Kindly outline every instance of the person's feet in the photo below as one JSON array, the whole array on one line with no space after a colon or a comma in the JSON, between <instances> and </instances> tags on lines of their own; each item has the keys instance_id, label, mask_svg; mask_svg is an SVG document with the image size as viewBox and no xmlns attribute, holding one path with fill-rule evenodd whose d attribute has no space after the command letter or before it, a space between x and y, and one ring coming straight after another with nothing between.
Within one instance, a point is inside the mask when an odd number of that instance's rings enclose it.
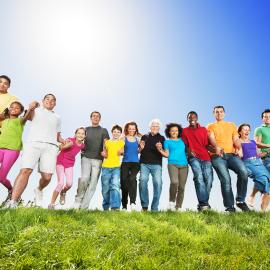
<instances>
[{"instance_id":1,"label":"person's feet","mask_svg":"<svg viewBox=\"0 0 270 270\"><path fill-rule=\"evenodd\" d=\"M63 190L60 194L60 204L62 205L66 204L65 203L66 192L63 192Z\"/></svg>"},{"instance_id":2,"label":"person's feet","mask_svg":"<svg viewBox=\"0 0 270 270\"><path fill-rule=\"evenodd\" d=\"M168 205L168 211L176 211L176 206L175 202L170 201Z\"/></svg>"},{"instance_id":3,"label":"person's feet","mask_svg":"<svg viewBox=\"0 0 270 270\"><path fill-rule=\"evenodd\" d=\"M225 209L225 212L230 213L235 213L236 211L236 209L232 206L233 207L229 207Z\"/></svg>"},{"instance_id":4,"label":"person's feet","mask_svg":"<svg viewBox=\"0 0 270 270\"><path fill-rule=\"evenodd\" d=\"M270 195L268 194L263 194L262 199L261 205L261 209L262 211L266 211L267 208L270 202Z\"/></svg>"},{"instance_id":5,"label":"person's feet","mask_svg":"<svg viewBox=\"0 0 270 270\"><path fill-rule=\"evenodd\" d=\"M131 202L130 209L132 211L136 211L136 204L132 203Z\"/></svg>"},{"instance_id":6,"label":"person's feet","mask_svg":"<svg viewBox=\"0 0 270 270\"><path fill-rule=\"evenodd\" d=\"M34 198L35 206L42 207L43 193L38 187L34 189L35 198L34 196Z\"/></svg>"},{"instance_id":7,"label":"person's feet","mask_svg":"<svg viewBox=\"0 0 270 270\"><path fill-rule=\"evenodd\" d=\"M254 201L255 197L254 196L250 196L247 198L247 202L248 206L253 207L254 207Z\"/></svg>"},{"instance_id":8,"label":"person's feet","mask_svg":"<svg viewBox=\"0 0 270 270\"><path fill-rule=\"evenodd\" d=\"M18 208L18 202L11 200L9 201L8 201L4 207L4 209L14 209Z\"/></svg>"},{"instance_id":9,"label":"person's feet","mask_svg":"<svg viewBox=\"0 0 270 270\"><path fill-rule=\"evenodd\" d=\"M55 209L55 204L50 203L48 206L48 209L53 210Z\"/></svg>"},{"instance_id":10,"label":"person's feet","mask_svg":"<svg viewBox=\"0 0 270 270\"><path fill-rule=\"evenodd\" d=\"M244 212L249 212L250 210L246 203L244 202L236 202L236 206L242 210Z\"/></svg>"},{"instance_id":11,"label":"person's feet","mask_svg":"<svg viewBox=\"0 0 270 270\"><path fill-rule=\"evenodd\" d=\"M12 194L12 190L10 190L9 189L8 194L5 200L2 202L1 207L5 207L5 206L11 199Z\"/></svg>"}]
</instances>

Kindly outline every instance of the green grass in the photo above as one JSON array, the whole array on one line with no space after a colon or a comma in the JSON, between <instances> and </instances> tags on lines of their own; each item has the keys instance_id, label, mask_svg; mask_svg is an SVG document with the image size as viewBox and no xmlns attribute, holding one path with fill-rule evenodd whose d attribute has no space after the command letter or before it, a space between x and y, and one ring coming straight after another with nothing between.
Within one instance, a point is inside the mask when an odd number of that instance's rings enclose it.
<instances>
[{"instance_id":1,"label":"green grass","mask_svg":"<svg viewBox=\"0 0 270 270\"><path fill-rule=\"evenodd\" d=\"M16 210L0 210L0 269L118 269L220 269L270 269L270 214L260 213L240 213L228 215L215 212L201 213L192 212L178 213L138 213L86 211L53 211L41 209L20 209Z\"/></svg>"}]
</instances>

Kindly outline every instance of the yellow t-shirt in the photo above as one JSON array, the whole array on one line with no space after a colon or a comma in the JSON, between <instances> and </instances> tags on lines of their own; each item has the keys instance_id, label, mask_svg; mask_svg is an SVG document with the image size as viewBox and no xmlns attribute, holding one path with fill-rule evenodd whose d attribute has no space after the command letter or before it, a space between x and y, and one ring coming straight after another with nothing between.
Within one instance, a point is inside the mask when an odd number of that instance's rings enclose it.
<instances>
[{"instance_id":1,"label":"yellow t-shirt","mask_svg":"<svg viewBox=\"0 0 270 270\"><path fill-rule=\"evenodd\" d=\"M4 110L9 107L11 103L18 100L17 97L12 95L8 93L2 94L0 92L0 113L3 113Z\"/></svg>"},{"instance_id":2,"label":"yellow t-shirt","mask_svg":"<svg viewBox=\"0 0 270 270\"><path fill-rule=\"evenodd\" d=\"M212 123L207 126L208 129L210 133L214 134L215 139L218 146L222 148L223 148L225 153L234 153L235 149L233 143L233 137L238 135L237 128L235 124L231 122L228 122L221 121L213 123Z\"/></svg>"},{"instance_id":3,"label":"yellow t-shirt","mask_svg":"<svg viewBox=\"0 0 270 270\"><path fill-rule=\"evenodd\" d=\"M122 140L115 141L113 140L107 140L105 143L105 147L107 151L108 155L108 157L104 159L102 166L102 167L107 168L111 168L120 167L121 163L120 162L120 157L117 152L123 148L124 148L125 142Z\"/></svg>"}]
</instances>

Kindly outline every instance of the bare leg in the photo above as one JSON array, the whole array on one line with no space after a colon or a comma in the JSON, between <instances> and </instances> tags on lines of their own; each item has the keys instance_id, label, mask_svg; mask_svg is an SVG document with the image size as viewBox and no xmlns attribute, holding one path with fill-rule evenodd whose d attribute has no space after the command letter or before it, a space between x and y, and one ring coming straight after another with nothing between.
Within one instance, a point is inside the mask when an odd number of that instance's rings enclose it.
<instances>
[{"instance_id":1,"label":"bare leg","mask_svg":"<svg viewBox=\"0 0 270 270\"><path fill-rule=\"evenodd\" d=\"M20 172L15 181L12 193L12 200L14 201L18 201L20 198L26 187L28 183L29 178L33 170L28 168L24 168L20 170Z\"/></svg>"},{"instance_id":2,"label":"bare leg","mask_svg":"<svg viewBox=\"0 0 270 270\"><path fill-rule=\"evenodd\" d=\"M45 173L41 172L41 180L40 178L38 189L41 191L49 184L51 180L52 174L48 173Z\"/></svg>"},{"instance_id":3,"label":"bare leg","mask_svg":"<svg viewBox=\"0 0 270 270\"><path fill-rule=\"evenodd\" d=\"M263 194L262 198L261 207L262 211L266 211L267 208L270 202L270 195L265 193L266 194Z\"/></svg>"},{"instance_id":4,"label":"bare leg","mask_svg":"<svg viewBox=\"0 0 270 270\"><path fill-rule=\"evenodd\" d=\"M253 189L250 195L247 199L247 202L249 206L254 207L254 201L256 194L258 191L254 186Z\"/></svg>"},{"instance_id":5,"label":"bare leg","mask_svg":"<svg viewBox=\"0 0 270 270\"><path fill-rule=\"evenodd\" d=\"M54 205L57 198L59 194L59 192L55 191L54 190L52 196L51 200L51 204Z\"/></svg>"}]
</instances>

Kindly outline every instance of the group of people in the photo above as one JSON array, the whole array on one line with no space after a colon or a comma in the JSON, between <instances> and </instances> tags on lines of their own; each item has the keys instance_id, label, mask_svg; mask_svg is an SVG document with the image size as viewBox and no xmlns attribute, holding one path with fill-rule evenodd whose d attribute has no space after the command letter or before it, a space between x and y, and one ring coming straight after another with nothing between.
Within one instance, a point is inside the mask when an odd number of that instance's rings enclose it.
<instances>
[{"instance_id":1,"label":"group of people","mask_svg":"<svg viewBox=\"0 0 270 270\"><path fill-rule=\"evenodd\" d=\"M42 205L43 190L50 182L55 170L57 175L57 185L53 192L48 209L54 209L59 195L61 205L65 204L66 192L71 188L73 180L73 170L76 155L81 153L81 175L78 182L78 187L73 207L77 209L87 209L95 192L99 178L101 173L101 181L103 201L102 206L104 210L119 210L122 203L122 209L126 211L129 203L131 211L136 209L137 186L137 176L139 180L139 192L142 210L146 212L149 208L149 200L148 183L151 174L153 186L153 198L150 207L151 211L158 211L160 197L162 189L162 157L168 158L168 170L170 181L168 211L181 211L188 174L188 166L191 167L198 203L198 211L210 210L209 200L213 179L213 167L220 181L224 207L226 212L235 212L235 205L243 211L249 211L254 205L254 199L257 192L262 193L261 209L265 211L270 203L269 189L270 181L270 109L265 110L262 114L263 125L256 129L254 140L250 139L250 125L245 123L237 127L234 123L225 121L225 110L223 106L214 106L213 113L216 121L205 127L201 126L198 121L198 114L194 111L190 111L187 115L188 126L184 128L178 123L171 123L166 125L165 134L167 139L160 134L161 123L159 119L153 119L149 124L149 133L141 136L136 122L128 122L123 128L119 125L114 125L111 130L111 139L106 128L100 126L101 114L97 111L93 111L90 116L91 126L78 128L73 136L66 139L61 138L61 121L59 115L55 114L56 99L55 95L50 93L45 95L41 104L36 101L31 102L27 109L12 95L8 91L11 82L8 76L0 75L0 182L8 189L8 196L4 203L6 208L16 208L27 185L29 177L37 164L40 174L39 186L34 190L35 196L34 203L38 206ZM13 185L7 178L8 173L19 156L21 149L21 169ZM235 199L232 189L230 170L237 174L237 193ZM24 126L28 119L32 122L26 142L22 143L22 137ZM246 201L248 177L252 178L255 186Z\"/></svg>"}]
</instances>

